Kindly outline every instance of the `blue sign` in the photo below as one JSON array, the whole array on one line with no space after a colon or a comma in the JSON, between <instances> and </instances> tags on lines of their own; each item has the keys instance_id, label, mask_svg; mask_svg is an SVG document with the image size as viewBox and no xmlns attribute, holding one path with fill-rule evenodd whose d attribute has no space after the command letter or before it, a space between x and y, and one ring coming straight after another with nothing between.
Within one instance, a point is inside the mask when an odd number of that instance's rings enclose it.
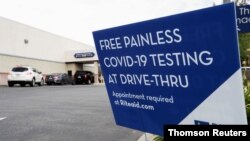
<instances>
[{"instance_id":1,"label":"blue sign","mask_svg":"<svg viewBox=\"0 0 250 141\"><path fill-rule=\"evenodd\" d=\"M239 33L245 33L250 32L250 5L247 5L243 6L237 6L236 9L237 17L237 21L238 29Z\"/></svg>"},{"instance_id":2,"label":"blue sign","mask_svg":"<svg viewBox=\"0 0 250 141\"><path fill-rule=\"evenodd\" d=\"M234 6L232 3L224 5L152 20L112 28L93 32L96 47L104 77L115 120L117 124L123 126L159 135L163 135L163 125L174 124L195 124L199 121L204 121L215 124L246 124L246 115L244 104L239 56Z\"/></svg>"},{"instance_id":3,"label":"blue sign","mask_svg":"<svg viewBox=\"0 0 250 141\"><path fill-rule=\"evenodd\" d=\"M74 56L76 58L85 58L94 57L95 53L91 52L85 52L81 53L75 53Z\"/></svg>"}]
</instances>

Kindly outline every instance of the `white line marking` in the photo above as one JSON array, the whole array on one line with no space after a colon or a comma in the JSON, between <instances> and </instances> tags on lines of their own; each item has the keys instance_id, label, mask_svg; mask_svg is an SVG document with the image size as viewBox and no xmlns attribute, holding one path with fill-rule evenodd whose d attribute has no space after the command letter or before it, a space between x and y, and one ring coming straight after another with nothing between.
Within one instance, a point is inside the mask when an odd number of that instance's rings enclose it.
<instances>
[{"instance_id":1,"label":"white line marking","mask_svg":"<svg viewBox=\"0 0 250 141\"><path fill-rule=\"evenodd\" d=\"M0 117L0 121L6 119L8 117Z\"/></svg>"}]
</instances>

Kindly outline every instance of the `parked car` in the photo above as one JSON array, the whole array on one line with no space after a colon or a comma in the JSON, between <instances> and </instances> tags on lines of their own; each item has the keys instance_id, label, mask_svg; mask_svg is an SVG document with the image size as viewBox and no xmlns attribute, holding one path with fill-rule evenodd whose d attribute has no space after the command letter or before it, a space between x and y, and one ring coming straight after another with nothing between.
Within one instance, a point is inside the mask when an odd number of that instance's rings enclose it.
<instances>
[{"instance_id":1,"label":"parked car","mask_svg":"<svg viewBox=\"0 0 250 141\"><path fill-rule=\"evenodd\" d=\"M83 83L88 84L94 83L94 74L92 72L88 71L76 71L75 75L74 76L74 80L75 84L85 84Z\"/></svg>"},{"instance_id":2,"label":"parked car","mask_svg":"<svg viewBox=\"0 0 250 141\"><path fill-rule=\"evenodd\" d=\"M8 85L9 87L13 87L16 84L20 84L21 87L23 87L27 84L28 84L32 87L36 85L34 84L39 84L37 85L42 86L44 83L44 79L42 73L37 70L37 69L27 66L19 66L12 68L8 76Z\"/></svg>"},{"instance_id":3,"label":"parked car","mask_svg":"<svg viewBox=\"0 0 250 141\"><path fill-rule=\"evenodd\" d=\"M67 75L69 74L63 73L53 73L51 74L46 76L45 81L47 85L58 84L62 85L65 84L71 84L72 82L71 78Z\"/></svg>"}]
</instances>

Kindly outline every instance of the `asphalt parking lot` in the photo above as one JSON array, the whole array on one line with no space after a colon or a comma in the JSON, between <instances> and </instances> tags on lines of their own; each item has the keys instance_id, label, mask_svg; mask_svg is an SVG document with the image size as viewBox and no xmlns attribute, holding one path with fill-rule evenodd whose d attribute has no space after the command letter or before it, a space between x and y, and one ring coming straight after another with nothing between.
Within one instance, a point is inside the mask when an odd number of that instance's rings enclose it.
<instances>
[{"instance_id":1,"label":"asphalt parking lot","mask_svg":"<svg viewBox=\"0 0 250 141\"><path fill-rule=\"evenodd\" d=\"M106 91L104 86L88 85L69 85L65 86L54 86L32 87L16 87L10 88L6 86L0 86L0 141L136 141L142 134L141 132L115 125L115 123Z\"/></svg>"}]
</instances>

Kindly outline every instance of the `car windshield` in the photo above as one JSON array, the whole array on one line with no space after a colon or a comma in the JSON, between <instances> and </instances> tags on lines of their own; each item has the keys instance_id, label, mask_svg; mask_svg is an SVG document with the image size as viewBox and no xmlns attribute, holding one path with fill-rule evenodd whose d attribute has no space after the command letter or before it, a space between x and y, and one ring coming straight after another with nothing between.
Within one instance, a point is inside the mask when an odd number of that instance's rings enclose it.
<instances>
[{"instance_id":1,"label":"car windshield","mask_svg":"<svg viewBox=\"0 0 250 141\"><path fill-rule=\"evenodd\" d=\"M81 75L88 74L92 74L92 72L88 71L77 71L76 74Z\"/></svg>"},{"instance_id":2,"label":"car windshield","mask_svg":"<svg viewBox=\"0 0 250 141\"><path fill-rule=\"evenodd\" d=\"M16 67L11 70L14 72L23 72L28 71L28 68L22 67Z\"/></svg>"},{"instance_id":3,"label":"car windshield","mask_svg":"<svg viewBox=\"0 0 250 141\"><path fill-rule=\"evenodd\" d=\"M59 73L53 73L50 75L57 76L61 76L63 74Z\"/></svg>"},{"instance_id":4,"label":"car windshield","mask_svg":"<svg viewBox=\"0 0 250 141\"><path fill-rule=\"evenodd\" d=\"M79 75L83 75L87 72L81 71L77 71L76 74Z\"/></svg>"}]
</instances>

